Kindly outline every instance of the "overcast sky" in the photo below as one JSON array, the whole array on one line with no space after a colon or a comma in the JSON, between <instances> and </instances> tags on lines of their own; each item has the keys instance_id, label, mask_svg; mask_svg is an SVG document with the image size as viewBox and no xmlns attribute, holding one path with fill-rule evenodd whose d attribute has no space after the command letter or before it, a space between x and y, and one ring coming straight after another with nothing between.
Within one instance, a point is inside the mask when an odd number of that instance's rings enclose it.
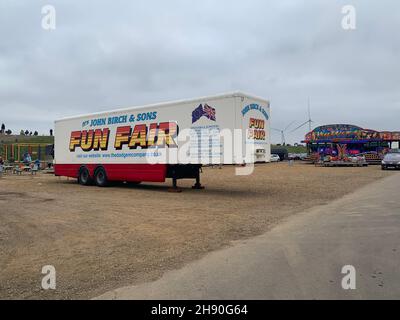
<instances>
[{"instance_id":1,"label":"overcast sky","mask_svg":"<svg viewBox=\"0 0 400 320\"><path fill-rule=\"evenodd\" d=\"M66 116L178 99L189 98L239 90L258 95L271 101L273 127L282 128L295 119L298 125L307 120L307 96L311 98L311 113L316 125L331 123L350 123L378 130L400 130L400 2L396 0L301 1L297 0L187 1L70 1L0 0L0 120L13 130L27 129L48 132L55 119ZM56 10L56 29L49 31L42 28L42 5L52 4ZM352 4L356 10L356 30L343 30L342 25L342 6ZM306 127L287 135L288 142L300 141L307 131ZM273 132L273 142L280 142L279 133Z\"/></svg>"}]
</instances>

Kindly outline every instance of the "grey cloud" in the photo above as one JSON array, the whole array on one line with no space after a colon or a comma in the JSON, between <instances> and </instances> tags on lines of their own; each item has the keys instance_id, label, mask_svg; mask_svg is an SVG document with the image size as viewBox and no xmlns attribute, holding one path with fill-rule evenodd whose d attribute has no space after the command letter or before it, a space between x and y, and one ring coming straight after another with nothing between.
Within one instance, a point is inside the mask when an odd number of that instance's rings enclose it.
<instances>
[{"instance_id":1,"label":"grey cloud","mask_svg":"<svg viewBox=\"0 0 400 320\"><path fill-rule=\"evenodd\" d=\"M55 0L53 4L57 12L57 30L49 32L41 29L41 8L45 1L3 1L0 5L0 120L16 131L22 128L38 129L46 133L56 118L119 107L206 95L233 90L243 90L271 99L273 127L283 127L295 119L299 124L307 119L307 96L311 97L312 115L317 124L340 122L352 123L376 129L400 129L397 119L400 114L400 66L398 62L400 42L397 32L400 28L400 5L395 1L351 1L357 10L357 31L344 31L341 27L341 9L348 1L200 1L92 1L78 2ZM301 141L306 129L287 135L290 142ZM279 142L279 134L273 133L273 141Z\"/></svg>"}]
</instances>

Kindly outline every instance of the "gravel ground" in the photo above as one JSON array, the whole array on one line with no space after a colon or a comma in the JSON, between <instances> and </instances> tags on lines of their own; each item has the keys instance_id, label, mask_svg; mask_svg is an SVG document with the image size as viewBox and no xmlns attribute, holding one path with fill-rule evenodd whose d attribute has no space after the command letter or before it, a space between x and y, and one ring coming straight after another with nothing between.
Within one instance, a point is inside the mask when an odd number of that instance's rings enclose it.
<instances>
[{"instance_id":1,"label":"gravel ground","mask_svg":"<svg viewBox=\"0 0 400 320\"><path fill-rule=\"evenodd\" d=\"M250 176L235 176L233 167L205 169L201 178L206 190L191 190L192 181L178 181L185 191L181 193L169 193L170 180L164 184L145 184L137 186L118 185L110 188L80 187L75 181L43 174L35 176L7 176L0 178L0 299L82 299L91 298L118 287L151 281L160 277L165 271L178 268L210 251L229 245L232 241L250 237L263 233L280 221L298 212L336 199L364 185L391 174L377 167L359 168L317 168L311 165L297 163L291 167L286 163L257 165L254 173ZM41 290L41 270L43 265L54 265L57 271L57 289L48 291Z\"/></svg>"}]
</instances>

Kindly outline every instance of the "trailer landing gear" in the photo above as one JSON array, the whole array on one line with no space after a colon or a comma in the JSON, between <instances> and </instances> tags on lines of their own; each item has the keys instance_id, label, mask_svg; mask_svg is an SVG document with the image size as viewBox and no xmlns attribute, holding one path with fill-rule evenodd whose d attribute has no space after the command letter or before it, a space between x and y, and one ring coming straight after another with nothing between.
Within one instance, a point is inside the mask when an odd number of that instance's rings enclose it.
<instances>
[{"instance_id":1,"label":"trailer landing gear","mask_svg":"<svg viewBox=\"0 0 400 320\"><path fill-rule=\"evenodd\" d=\"M205 187L201 185L200 180L200 174L198 171L198 174L196 178L196 183L192 186L192 190L193 189L201 190L205 188Z\"/></svg>"},{"instance_id":2,"label":"trailer landing gear","mask_svg":"<svg viewBox=\"0 0 400 320\"><path fill-rule=\"evenodd\" d=\"M169 165L167 172L167 177L172 179L172 187L167 191L172 192L181 192L183 190L177 187L177 179L196 179L196 182L192 188L193 189L204 189L200 182L201 165Z\"/></svg>"},{"instance_id":3,"label":"trailer landing gear","mask_svg":"<svg viewBox=\"0 0 400 320\"><path fill-rule=\"evenodd\" d=\"M192 190L193 189L201 190L206 188L205 187L201 185L202 184L196 182L195 185L192 186Z\"/></svg>"},{"instance_id":4,"label":"trailer landing gear","mask_svg":"<svg viewBox=\"0 0 400 320\"><path fill-rule=\"evenodd\" d=\"M177 178L173 177L175 178L172 179L173 183L172 188L171 186L168 190L168 192L178 193L182 192L182 189L178 188L177 185Z\"/></svg>"}]
</instances>

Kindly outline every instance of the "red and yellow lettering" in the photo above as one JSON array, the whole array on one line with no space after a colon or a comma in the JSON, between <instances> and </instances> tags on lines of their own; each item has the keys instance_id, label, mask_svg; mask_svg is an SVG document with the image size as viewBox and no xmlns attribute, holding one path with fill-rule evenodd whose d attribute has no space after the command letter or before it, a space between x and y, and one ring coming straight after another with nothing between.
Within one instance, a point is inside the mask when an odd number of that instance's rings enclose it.
<instances>
[{"instance_id":1,"label":"red and yellow lettering","mask_svg":"<svg viewBox=\"0 0 400 320\"><path fill-rule=\"evenodd\" d=\"M265 121L260 119L250 118L249 121L249 128L262 129L266 128L265 127Z\"/></svg>"},{"instance_id":2,"label":"red and yellow lettering","mask_svg":"<svg viewBox=\"0 0 400 320\"><path fill-rule=\"evenodd\" d=\"M103 150L107 150L108 148L109 136L110 130L107 128L102 129L104 130L98 129L96 129L94 133L93 146L93 150L98 151L99 149Z\"/></svg>"},{"instance_id":3,"label":"red and yellow lettering","mask_svg":"<svg viewBox=\"0 0 400 320\"><path fill-rule=\"evenodd\" d=\"M76 146L80 146L81 138L81 131L75 131L71 133L70 140L69 149L71 152L75 152L75 150Z\"/></svg>"},{"instance_id":4,"label":"red and yellow lettering","mask_svg":"<svg viewBox=\"0 0 400 320\"><path fill-rule=\"evenodd\" d=\"M147 146L150 147L154 146L156 144L157 132L158 127L157 123L154 123L150 124L147 140Z\"/></svg>"},{"instance_id":5,"label":"red and yellow lettering","mask_svg":"<svg viewBox=\"0 0 400 320\"><path fill-rule=\"evenodd\" d=\"M254 126L255 119L254 118L250 118L249 121L249 128L253 128Z\"/></svg>"},{"instance_id":6,"label":"red and yellow lettering","mask_svg":"<svg viewBox=\"0 0 400 320\"><path fill-rule=\"evenodd\" d=\"M173 122L164 122L159 124L158 129L159 127L158 134L158 138L156 143L157 145L162 147L166 145L169 147L177 147L177 145L174 139L178 134L178 127L177 123Z\"/></svg>"},{"instance_id":7,"label":"red and yellow lettering","mask_svg":"<svg viewBox=\"0 0 400 320\"><path fill-rule=\"evenodd\" d=\"M134 149L135 149L139 146L143 148L147 148L146 134L147 136L147 127L145 124L135 125L129 144L129 148Z\"/></svg>"},{"instance_id":8,"label":"red and yellow lettering","mask_svg":"<svg viewBox=\"0 0 400 320\"><path fill-rule=\"evenodd\" d=\"M124 144L129 143L130 136L131 132L131 127L129 126L124 126L122 127L118 127L116 133L115 142L114 146L116 150L121 150Z\"/></svg>"},{"instance_id":9,"label":"red and yellow lettering","mask_svg":"<svg viewBox=\"0 0 400 320\"><path fill-rule=\"evenodd\" d=\"M82 150L88 152L86 151L91 151L91 150L93 146L93 138L94 132L93 130L89 130L89 131L84 130L83 132L82 130L81 141L81 145L80 145Z\"/></svg>"}]
</instances>

